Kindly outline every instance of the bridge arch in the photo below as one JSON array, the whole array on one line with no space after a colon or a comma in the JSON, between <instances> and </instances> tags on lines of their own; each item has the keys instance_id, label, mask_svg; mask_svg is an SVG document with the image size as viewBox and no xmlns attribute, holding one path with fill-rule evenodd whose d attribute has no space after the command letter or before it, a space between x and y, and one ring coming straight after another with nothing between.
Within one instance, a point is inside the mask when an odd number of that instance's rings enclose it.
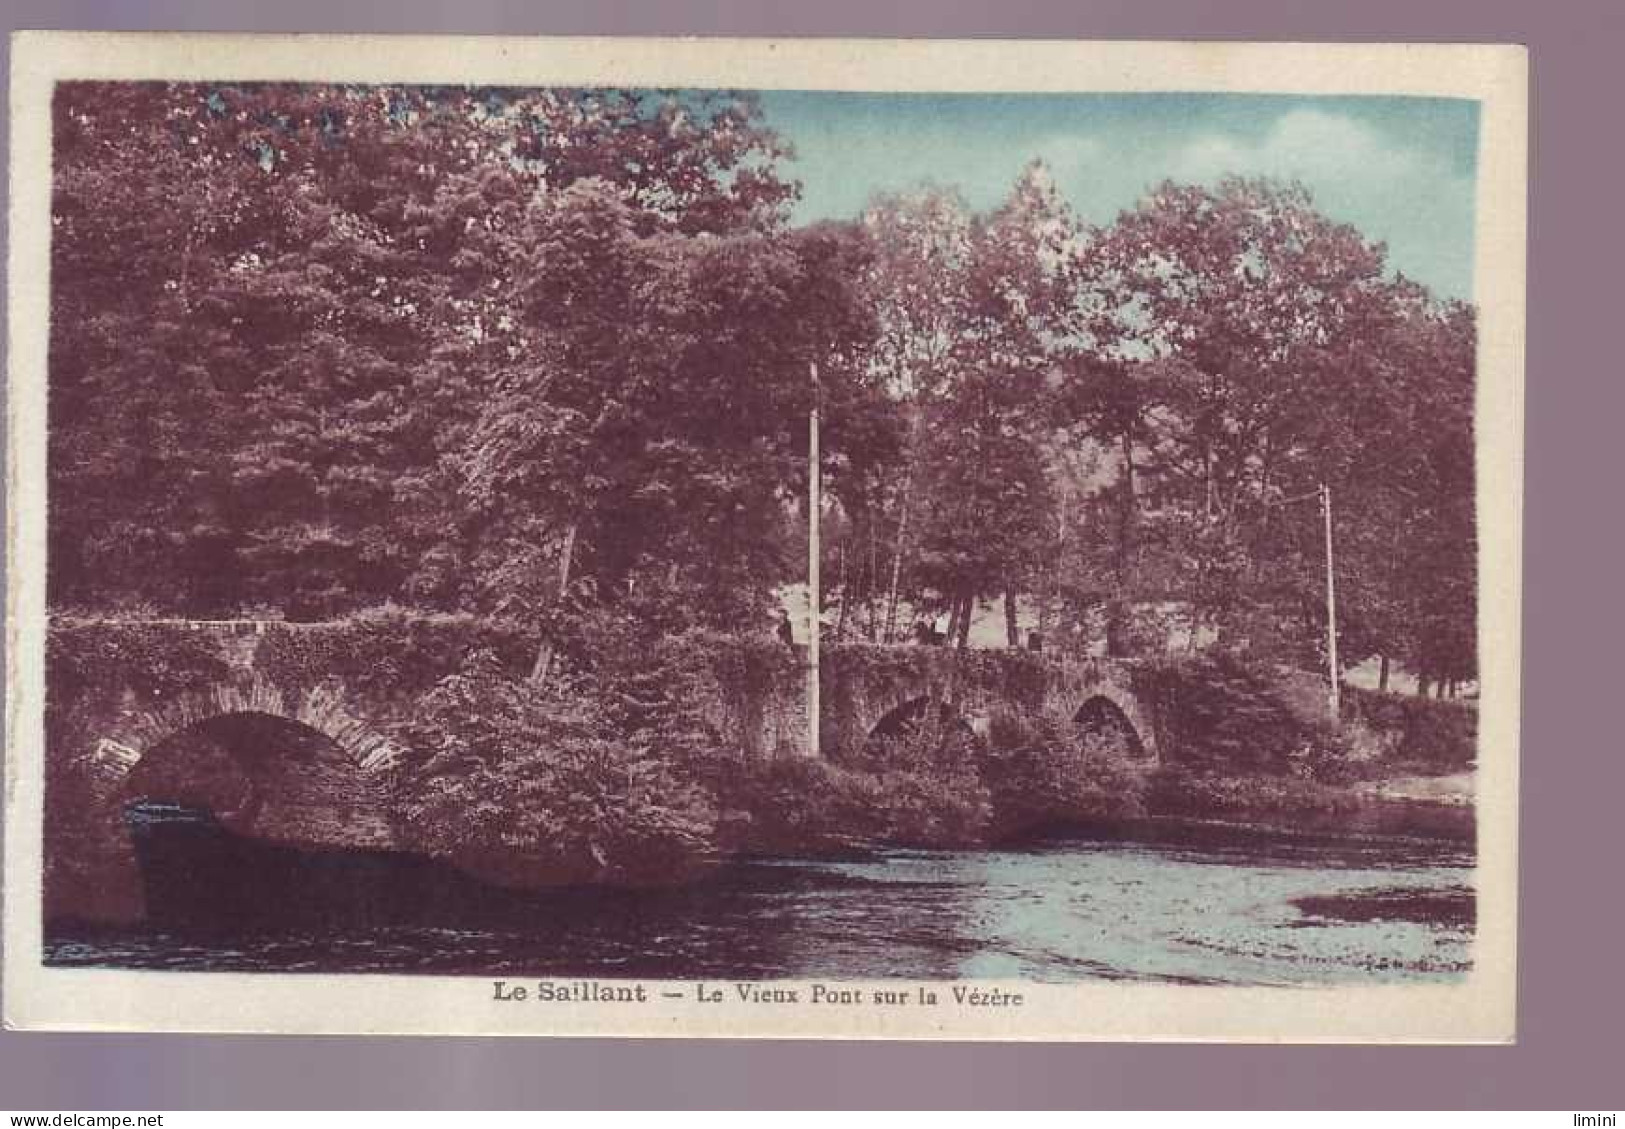
<instances>
[{"instance_id":1,"label":"bridge arch","mask_svg":"<svg viewBox=\"0 0 1625 1129\"><path fill-rule=\"evenodd\" d=\"M255 676L239 681L224 682L177 696L154 708L131 712L121 717L90 751L91 760L103 781L119 785L152 749L173 737L218 718L244 714L263 715L299 724L333 741L356 771L366 776L384 772L398 764L404 749L348 709L342 688L333 682L317 685L290 704L284 692L269 680Z\"/></svg>"},{"instance_id":2,"label":"bridge arch","mask_svg":"<svg viewBox=\"0 0 1625 1129\"><path fill-rule=\"evenodd\" d=\"M936 724L944 734L951 733L973 736L974 731L968 720L949 702L939 695L927 692L904 697L894 703L866 726L862 749L865 758L877 755L885 742L906 737L923 725Z\"/></svg>"},{"instance_id":3,"label":"bridge arch","mask_svg":"<svg viewBox=\"0 0 1625 1129\"><path fill-rule=\"evenodd\" d=\"M336 738L298 719L259 710L216 713L180 729L151 746L121 778L112 792L128 826L150 827L153 812L172 813L158 820L166 823L176 810L206 812L225 829L262 839L322 847L388 846L394 837L388 819L388 780L380 774L362 769Z\"/></svg>"},{"instance_id":4,"label":"bridge arch","mask_svg":"<svg viewBox=\"0 0 1625 1129\"><path fill-rule=\"evenodd\" d=\"M1070 693L1059 703L1065 714L1081 732L1117 728L1123 733L1131 757L1140 760L1157 760L1158 756L1154 730L1135 696L1112 682L1099 681Z\"/></svg>"},{"instance_id":5,"label":"bridge arch","mask_svg":"<svg viewBox=\"0 0 1625 1129\"><path fill-rule=\"evenodd\" d=\"M1097 694L1082 702L1071 719L1081 736L1115 736L1122 741L1128 756L1135 760L1143 760L1146 756L1145 744L1126 712L1106 695Z\"/></svg>"}]
</instances>

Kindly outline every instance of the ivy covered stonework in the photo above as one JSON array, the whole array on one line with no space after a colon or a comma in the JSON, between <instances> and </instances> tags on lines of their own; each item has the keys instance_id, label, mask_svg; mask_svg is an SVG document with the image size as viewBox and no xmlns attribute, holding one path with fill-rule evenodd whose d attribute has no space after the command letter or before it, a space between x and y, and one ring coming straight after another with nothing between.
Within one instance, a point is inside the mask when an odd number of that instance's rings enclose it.
<instances>
[{"instance_id":1,"label":"ivy covered stonework","mask_svg":"<svg viewBox=\"0 0 1625 1129\"><path fill-rule=\"evenodd\" d=\"M254 661L258 672L279 687L291 701L315 685L335 680L363 702L408 704L460 669L476 651L489 650L504 669L514 672L526 670L536 645L533 634L514 625L461 613L428 614L389 607L362 612L328 623L294 625L268 630Z\"/></svg>"},{"instance_id":2,"label":"ivy covered stonework","mask_svg":"<svg viewBox=\"0 0 1625 1129\"><path fill-rule=\"evenodd\" d=\"M91 758L107 719L126 709L150 709L177 695L226 677L230 667L212 641L201 635L180 635L164 625L61 621L51 624L46 643L45 764L45 833L48 841L71 845L71 850L46 852L42 877L47 910L73 915L123 917L138 913L138 894L132 885L133 866L118 803L107 803L108 781L98 776Z\"/></svg>"},{"instance_id":3,"label":"ivy covered stonework","mask_svg":"<svg viewBox=\"0 0 1625 1129\"><path fill-rule=\"evenodd\" d=\"M58 765L66 758L82 757L96 738L94 720L127 705L137 709L150 708L181 693L218 682L230 676L230 665L213 639L200 633L184 633L162 624L103 621L59 621L52 624L47 636L45 730L49 764Z\"/></svg>"}]
</instances>

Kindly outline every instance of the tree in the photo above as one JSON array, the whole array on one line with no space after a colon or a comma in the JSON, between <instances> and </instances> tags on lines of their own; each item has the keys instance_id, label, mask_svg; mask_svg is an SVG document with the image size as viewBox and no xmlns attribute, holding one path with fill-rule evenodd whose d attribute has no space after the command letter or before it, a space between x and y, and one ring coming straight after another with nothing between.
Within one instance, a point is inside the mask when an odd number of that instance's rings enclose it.
<instances>
[{"instance_id":1,"label":"tree","mask_svg":"<svg viewBox=\"0 0 1625 1129\"><path fill-rule=\"evenodd\" d=\"M1053 500L1043 456L1050 422L1051 383L1060 358L1071 345L1076 261L1080 240L1077 224L1042 162L1026 166L1005 204L973 225L957 324L947 362L948 377L932 420L939 453L949 456L933 464L923 542L922 576L951 600L959 645L964 647L975 603L984 595L1004 596L1008 645L1016 646L1015 593L1028 586L1054 536Z\"/></svg>"},{"instance_id":2,"label":"tree","mask_svg":"<svg viewBox=\"0 0 1625 1129\"><path fill-rule=\"evenodd\" d=\"M568 693L542 695L507 674L489 654L479 654L428 694L416 712L410 738L424 760L410 772L403 788L403 826L412 845L496 884L519 887L607 880L623 883L666 882L700 865L712 851L717 814L710 796L680 766L659 725L641 724L617 707L614 689L585 674L575 679Z\"/></svg>"},{"instance_id":3,"label":"tree","mask_svg":"<svg viewBox=\"0 0 1625 1129\"><path fill-rule=\"evenodd\" d=\"M862 223L874 250L864 281L865 292L876 313L878 328L872 355L873 371L907 423L900 450L901 482L895 489L864 500L862 509L871 543L881 539L881 526L890 528L890 557L880 638L890 641L896 637L898 610L906 573L916 550L921 469L931 454L926 422L946 387L948 360L959 332L971 240L971 213L962 198L952 191L926 186L908 195L880 196L866 210ZM877 577L872 589L879 597L881 580Z\"/></svg>"},{"instance_id":4,"label":"tree","mask_svg":"<svg viewBox=\"0 0 1625 1129\"><path fill-rule=\"evenodd\" d=\"M962 645L975 601L985 595L1004 595L1014 644L1014 597L1028 582L1054 526L1044 458L1050 374L1067 343L1078 227L1040 161L1025 168L1006 203L987 216L973 217L955 195L932 189L876 201L864 219L876 247L875 266L868 280L881 323L872 365L908 423L900 489L874 506L892 512L893 546L884 635L892 638L899 598L906 590L919 607L930 591L951 610L951 628Z\"/></svg>"},{"instance_id":5,"label":"tree","mask_svg":"<svg viewBox=\"0 0 1625 1129\"><path fill-rule=\"evenodd\" d=\"M1073 580L1074 592L1103 592L1113 606L1177 596L1220 644L1313 668L1325 664L1324 533L1312 500L1325 483L1335 498L1340 658L1350 663L1375 654L1438 669L1471 669L1473 563L1471 414L1473 347L1470 309L1439 301L1407 279L1387 277L1382 248L1316 212L1300 186L1231 179L1214 188L1162 186L1089 248L1080 302L1087 319L1086 346L1071 359L1057 399L1061 421L1091 442L1118 451L1115 470L1096 498L1096 520L1075 563L1098 580ZM1112 615L1107 630L1111 650L1125 646L1123 617Z\"/></svg>"},{"instance_id":6,"label":"tree","mask_svg":"<svg viewBox=\"0 0 1625 1129\"><path fill-rule=\"evenodd\" d=\"M1402 314L1389 355L1406 411L1400 423L1387 431L1382 469L1371 475L1376 489L1388 497L1386 511L1396 514L1398 534L1377 561L1386 595L1380 652L1397 656L1424 680L1437 686L1477 679L1477 551L1473 412L1477 329L1473 309L1461 303L1438 302L1419 288L1401 285Z\"/></svg>"},{"instance_id":7,"label":"tree","mask_svg":"<svg viewBox=\"0 0 1625 1129\"><path fill-rule=\"evenodd\" d=\"M235 394L249 378L245 358L216 320L199 314L235 259L250 247L273 206L255 193L253 164L190 145L197 129L214 111L200 99L174 99L161 86L66 83L55 94L50 368L50 597L54 603L187 605L213 610L236 605L243 594L232 573L235 532L244 517L229 493L230 464L220 456L243 435L241 417L232 410ZM225 354L219 374L205 358Z\"/></svg>"},{"instance_id":8,"label":"tree","mask_svg":"<svg viewBox=\"0 0 1625 1129\"><path fill-rule=\"evenodd\" d=\"M1320 481L1345 482L1352 404L1370 379L1385 319L1383 250L1316 212L1306 191L1295 185L1230 178L1214 189L1162 185L1136 210L1126 213L1089 251L1092 361L1072 371L1071 401L1100 438L1123 449L1122 527L1133 528L1137 515L1134 488L1140 484L1158 494L1165 536L1198 627L1250 646L1255 634L1243 627L1274 580L1270 532L1278 504Z\"/></svg>"}]
</instances>

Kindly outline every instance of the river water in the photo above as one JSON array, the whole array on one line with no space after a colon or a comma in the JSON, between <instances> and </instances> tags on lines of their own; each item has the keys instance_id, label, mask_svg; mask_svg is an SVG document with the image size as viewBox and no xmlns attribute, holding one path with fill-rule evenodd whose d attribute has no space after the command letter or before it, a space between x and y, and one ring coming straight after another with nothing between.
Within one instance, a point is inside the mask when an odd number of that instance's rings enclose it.
<instances>
[{"instance_id":1,"label":"river water","mask_svg":"<svg viewBox=\"0 0 1625 1129\"><path fill-rule=\"evenodd\" d=\"M280 897L253 921L185 919L183 924L111 927L55 922L47 928L46 957L50 965L281 972L403 972L492 975L758 979L777 978L1015 978L1049 982L1092 980L1265 985L1447 981L1470 970L1474 913L1472 820L1469 812L1411 807L1318 829L1159 822L1075 832L1016 849L886 852L857 861L780 860L732 864L683 889L649 892L582 890L522 895L481 886L441 866L398 856L373 856L361 867L308 859L278 862L285 877L320 873L326 896L366 912L290 919Z\"/></svg>"}]
</instances>

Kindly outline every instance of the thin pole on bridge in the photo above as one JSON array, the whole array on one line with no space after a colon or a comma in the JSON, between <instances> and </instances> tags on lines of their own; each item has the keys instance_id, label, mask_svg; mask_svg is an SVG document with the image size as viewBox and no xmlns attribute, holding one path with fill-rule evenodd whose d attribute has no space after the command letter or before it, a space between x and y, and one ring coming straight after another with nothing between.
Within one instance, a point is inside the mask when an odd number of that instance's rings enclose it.
<instances>
[{"instance_id":1,"label":"thin pole on bridge","mask_svg":"<svg viewBox=\"0 0 1625 1129\"><path fill-rule=\"evenodd\" d=\"M809 417L809 434L808 607L808 646L807 725L808 741L807 756L816 757L821 754L820 647L821 640L820 527L821 508L820 423L820 383L818 365L816 360L810 362L811 402Z\"/></svg>"}]
</instances>

